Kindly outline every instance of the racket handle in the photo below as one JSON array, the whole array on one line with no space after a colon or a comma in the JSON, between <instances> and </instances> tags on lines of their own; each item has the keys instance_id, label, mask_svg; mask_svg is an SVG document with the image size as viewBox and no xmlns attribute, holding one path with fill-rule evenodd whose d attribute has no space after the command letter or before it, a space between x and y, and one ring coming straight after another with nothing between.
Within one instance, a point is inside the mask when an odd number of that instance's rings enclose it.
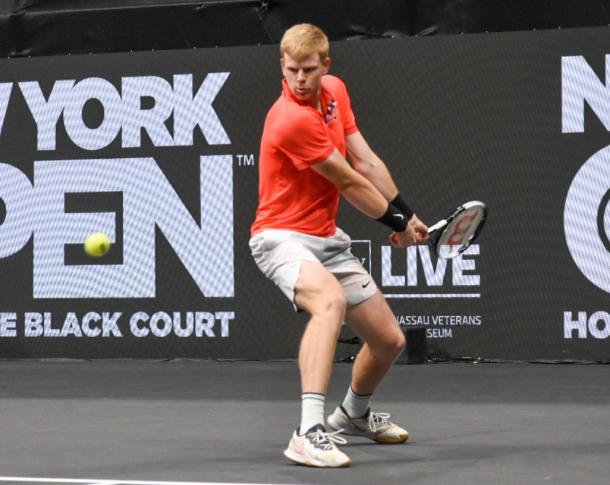
<instances>
[{"instance_id":1,"label":"racket handle","mask_svg":"<svg viewBox=\"0 0 610 485\"><path fill-rule=\"evenodd\" d=\"M447 225L447 221L446 219L442 219L433 225L428 227L428 233L430 233L438 230L443 228Z\"/></svg>"}]
</instances>

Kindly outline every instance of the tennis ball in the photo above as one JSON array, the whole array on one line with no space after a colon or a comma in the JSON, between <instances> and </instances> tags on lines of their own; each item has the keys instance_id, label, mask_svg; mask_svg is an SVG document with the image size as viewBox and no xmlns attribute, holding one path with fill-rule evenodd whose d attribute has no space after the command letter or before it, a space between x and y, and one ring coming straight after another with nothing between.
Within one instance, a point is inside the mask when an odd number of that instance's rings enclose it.
<instances>
[{"instance_id":1,"label":"tennis ball","mask_svg":"<svg viewBox=\"0 0 610 485\"><path fill-rule=\"evenodd\" d=\"M106 234L100 232L96 232L89 235L86 240L84 244L84 249L87 254L94 257L100 257L106 254L109 250L111 246L110 240Z\"/></svg>"}]
</instances>

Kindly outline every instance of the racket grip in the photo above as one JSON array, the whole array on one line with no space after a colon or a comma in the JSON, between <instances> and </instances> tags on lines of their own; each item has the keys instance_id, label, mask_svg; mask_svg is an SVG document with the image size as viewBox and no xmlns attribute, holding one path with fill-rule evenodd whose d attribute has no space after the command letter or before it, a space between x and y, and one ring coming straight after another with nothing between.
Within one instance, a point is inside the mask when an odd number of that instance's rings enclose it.
<instances>
[{"instance_id":1,"label":"racket grip","mask_svg":"<svg viewBox=\"0 0 610 485\"><path fill-rule=\"evenodd\" d=\"M446 219L442 219L433 225L428 227L428 231L429 235L430 233L438 230L443 228L447 225L447 221Z\"/></svg>"}]
</instances>

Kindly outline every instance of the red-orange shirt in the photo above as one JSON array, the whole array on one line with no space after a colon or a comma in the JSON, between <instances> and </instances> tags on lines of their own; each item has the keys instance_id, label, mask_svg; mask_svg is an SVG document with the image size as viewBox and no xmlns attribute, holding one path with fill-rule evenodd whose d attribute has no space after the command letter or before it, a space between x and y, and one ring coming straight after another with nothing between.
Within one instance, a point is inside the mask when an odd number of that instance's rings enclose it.
<instances>
[{"instance_id":1,"label":"red-orange shirt","mask_svg":"<svg viewBox=\"0 0 610 485\"><path fill-rule=\"evenodd\" d=\"M329 181L310 167L328 158L335 148L344 156L346 155L345 136L358 131L347 90L343 82L337 77L327 75L322 77L321 104L324 114L295 97L284 79L282 93L268 112L265 122L261 141L259 161L259 204L254 222L251 228L252 235L266 228L285 229L325 237L334 234L336 230L335 220L339 202L339 190Z\"/></svg>"}]
</instances>

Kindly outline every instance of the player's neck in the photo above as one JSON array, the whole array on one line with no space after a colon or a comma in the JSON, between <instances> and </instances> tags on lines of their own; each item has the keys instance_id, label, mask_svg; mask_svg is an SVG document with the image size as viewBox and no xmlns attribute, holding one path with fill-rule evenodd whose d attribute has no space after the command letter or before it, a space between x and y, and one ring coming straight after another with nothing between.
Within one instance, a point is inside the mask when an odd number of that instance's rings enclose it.
<instances>
[{"instance_id":1,"label":"player's neck","mask_svg":"<svg viewBox=\"0 0 610 485\"><path fill-rule=\"evenodd\" d=\"M307 100L307 104L320 112L322 112L321 94L321 90L320 90L310 98Z\"/></svg>"}]
</instances>

